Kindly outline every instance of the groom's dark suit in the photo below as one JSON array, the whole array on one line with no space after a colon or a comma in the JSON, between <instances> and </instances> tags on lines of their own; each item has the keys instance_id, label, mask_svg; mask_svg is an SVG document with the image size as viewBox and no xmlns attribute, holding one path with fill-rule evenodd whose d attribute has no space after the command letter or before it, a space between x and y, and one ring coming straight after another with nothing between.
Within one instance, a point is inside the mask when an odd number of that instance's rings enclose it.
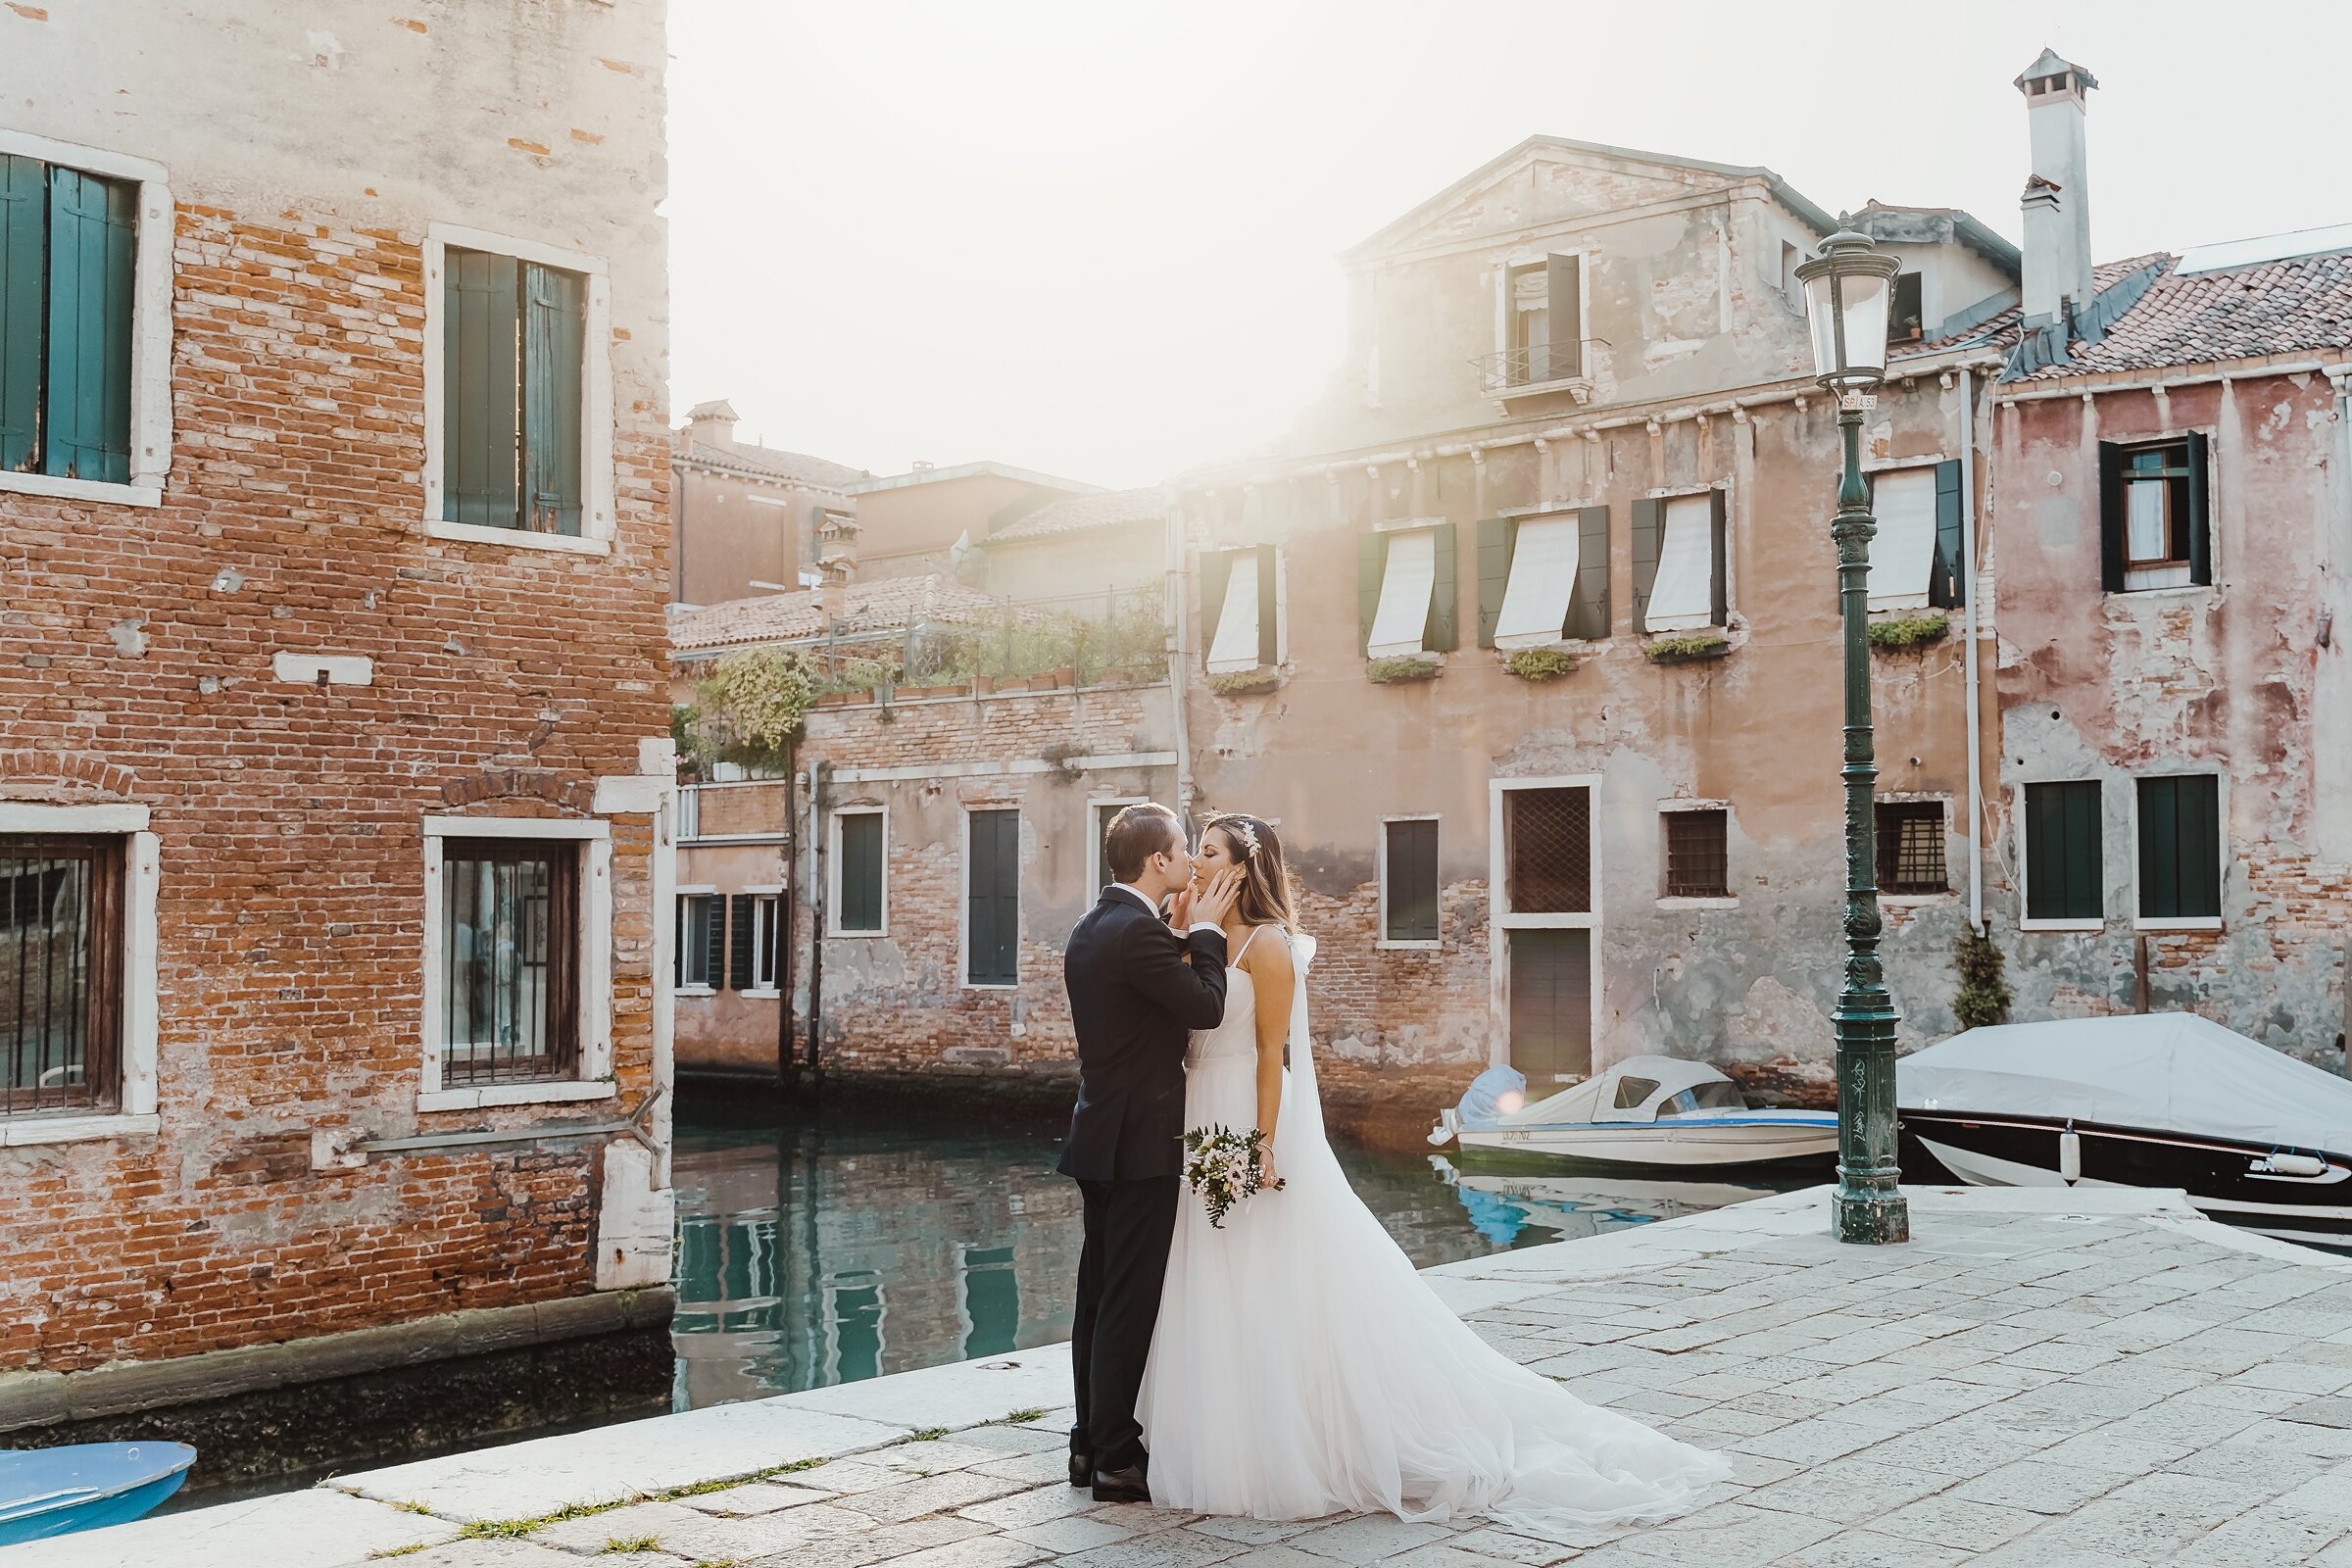
<instances>
[{"instance_id":1,"label":"groom's dark suit","mask_svg":"<svg viewBox=\"0 0 2352 1568\"><path fill-rule=\"evenodd\" d=\"M1113 886L1074 928L1065 952L1064 968L1080 1065L1079 1093L1059 1171L1078 1180L1084 1198L1084 1235L1072 1341L1076 1415L1070 1448L1102 1471L1134 1469L1145 1459L1136 1403L1154 1327L1179 1198L1185 1096L1183 1059L1190 1030L1213 1028L1221 1021L1226 996L1226 942L1221 930L1203 926L1181 938L1132 890Z\"/></svg>"}]
</instances>

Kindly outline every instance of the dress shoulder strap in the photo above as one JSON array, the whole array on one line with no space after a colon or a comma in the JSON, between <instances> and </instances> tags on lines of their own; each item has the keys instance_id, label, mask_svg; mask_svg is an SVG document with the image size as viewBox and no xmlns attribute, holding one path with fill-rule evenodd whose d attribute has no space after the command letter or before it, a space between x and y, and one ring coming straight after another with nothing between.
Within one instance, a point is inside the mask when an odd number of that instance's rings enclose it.
<instances>
[{"instance_id":1,"label":"dress shoulder strap","mask_svg":"<svg viewBox=\"0 0 2352 1568\"><path fill-rule=\"evenodd\" d=\"M1233 956L1232 963L1238 965L1242 956L1246 954L1255 937L1265 927L1253 927Z\"/></svg>"}]
</instances>

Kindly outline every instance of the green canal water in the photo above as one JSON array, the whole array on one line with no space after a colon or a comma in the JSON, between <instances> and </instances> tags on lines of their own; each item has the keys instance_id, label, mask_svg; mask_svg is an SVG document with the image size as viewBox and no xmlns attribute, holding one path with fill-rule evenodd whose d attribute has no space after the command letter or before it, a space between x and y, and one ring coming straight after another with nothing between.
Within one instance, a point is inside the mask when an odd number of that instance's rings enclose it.
<instances>
[{"instance_id":1,"label":"green canal water","mask_svg":"<svg viewBox=\"0 0 2352 1568\"><path fill-rule=\"evenodd\" d=\"M1006 1125L998 1107L977 1106L969 1123L848 1108L793 1113L755 1128L689 1119L680 1125L673 1167L679 1214L673 1406L684 1409L840 1383L1066 1340L1081 1228L1077 1187L1053 1171L1060 1147L1054 1124ZM1777 1182L1661 1182L1629 1177L1460 1173L1443 1157L1340 1145L1353 1186L1414 1263L1423 1267L1515 1248L1567 1240L1712 1208L1825 1178L1807 1168Z\"/></svg>"}]
</instances>

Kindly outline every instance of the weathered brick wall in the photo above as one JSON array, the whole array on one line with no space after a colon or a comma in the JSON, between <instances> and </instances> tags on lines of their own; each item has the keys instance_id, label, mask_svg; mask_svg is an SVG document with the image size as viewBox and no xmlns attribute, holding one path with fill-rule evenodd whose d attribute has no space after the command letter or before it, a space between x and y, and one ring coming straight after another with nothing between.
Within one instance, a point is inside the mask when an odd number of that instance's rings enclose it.
<instances>
[{"instance_id":1,"label":"weathered brick wall","mask_svg":"<svg viewBox=\"0 0 2352 1568\"><path fill-rule=\"evenodd\" d=\"M159 1133L0 1151L0 1369L74 1370L590 1290L602 1146L392 1154L355 1170L312 1171L312 1132L379 1137L513 1126L634 1106L657 1080L655 843L648 815L612 816L614 1101L472 1112L420 1112L423 816L584 816L598 778L637 773L639 740L662 735L667 444L661 262L613 261L616 540L609 558L433 540L424 537L423 224L444 219L607 246L651 232L660 187L560 170L572 211L553 220L456 150L429 172L391 149L367 169L236 164L235 140L301 142L260 50L245 56L216 16L180 47L148 40L173 76L246 82L238 121L180 121L170 83L109 77L107 145L171 162L178 220L172 237L172 469L160 509L0 495L0 799L145 805L159 840ZM660 34L624 18L602 39L612 70L579 63L626 98L617 124L562 93L510 122L542 152L496 151L520 179L541 180L550 120L604 125L612 147L583 157L659 163ZM37 75L44 92L0 109L0 124L93 141L72 74ZM273 680L274 653L367 655L373 684L318 688ZM10 19L0 51L33 47L34 24ZM373 78L346 76L331 89L361 106ZM461 116L438 121L445 139L488 134ZM320 13L359 45L358 10ZM53 45L78 61L113 54L67 39ZM486 15L448 27L511 27Z\"/></svg>"}]
</instances>

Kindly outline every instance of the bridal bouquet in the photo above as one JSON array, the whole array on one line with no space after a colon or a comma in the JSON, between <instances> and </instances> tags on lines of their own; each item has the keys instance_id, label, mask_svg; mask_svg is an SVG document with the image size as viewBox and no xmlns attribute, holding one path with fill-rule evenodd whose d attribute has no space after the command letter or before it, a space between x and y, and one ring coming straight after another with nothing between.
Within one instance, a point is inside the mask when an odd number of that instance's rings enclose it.
<instances>
[{"instance_id":1,"label":"bridal bouquet","mask_svg":"<svg viewBox=\"0 0 2352 1568\"><path fill-rule=\"evenodd\" d=\"M1187 1156L1183 1175L1188 1185L1200 1196L1213 1228L1222 1228L1222 1221L1236 1203L1263 1190L1280 1190L1286 1183L1278 1178L1269 1184L1262 1183L1260 1157L1265 1146L1265 1135L1254 1128L1245 1134L1220 1125L1190 1130L1183 1136Z\"/></svg>"}]
</instances>

